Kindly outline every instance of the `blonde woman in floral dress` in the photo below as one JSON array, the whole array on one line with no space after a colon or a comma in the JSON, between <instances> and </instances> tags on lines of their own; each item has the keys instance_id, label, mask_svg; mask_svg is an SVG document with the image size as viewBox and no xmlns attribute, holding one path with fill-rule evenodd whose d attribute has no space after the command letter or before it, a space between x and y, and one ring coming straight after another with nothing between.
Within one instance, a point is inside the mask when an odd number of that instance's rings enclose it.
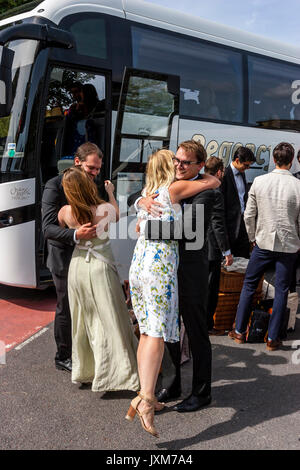
<instances>
[{"instance_id":1,"label":"blonde woman in floral dress","mask_svg":"<svg viewBox=\"0 0 300 470\"><path fill-rule=\"evenodd\" d=\"M137 355L138 367L141 389L137 397L132 401L126 417L128 420L132 420L137 412L140 418L143 428L152 435L158 437L154 424L154 406L155 402L154 393L164 351L164 342L179 342L179 322L177 276L178 261L178 242L173 240L146 240L144 233L146 221L155 218L143 210L138 210L138 216L140 234L136 244L130 269L129 278L132 303L135 315L139 323L140 339ZM175 172L173 160L175 156L171 151L162 149L150 156L146 171L146 185L143 191L143 196L149 196L158 193L156 200L162 204L162 214L157 218L165 222L175 221L179 223L181 216L180 201L207 189L216 188L219 184L216 178L205 175L203 179L192 181L175 181ZM176 204L180 211L175 211Z\"/></svg>"}]
</instances>

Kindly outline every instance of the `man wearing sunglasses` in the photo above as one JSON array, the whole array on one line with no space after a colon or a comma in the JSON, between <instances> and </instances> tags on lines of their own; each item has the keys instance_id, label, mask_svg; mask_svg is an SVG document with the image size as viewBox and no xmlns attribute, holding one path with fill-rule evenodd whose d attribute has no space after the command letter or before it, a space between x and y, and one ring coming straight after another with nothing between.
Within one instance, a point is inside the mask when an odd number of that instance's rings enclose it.
<instances>
[{"instance_id":1,"label":"man wearing sunglasses","mask_svg":"<svg viewBox=\"0 0 300 470\"><path fill-rule=\"evenodd\" d=\"M192 217L189 221L195 234L197 210L198 205L204 205L204 221L201 221L201 227L204 223L204 244L200 248L195 244L196 249L187 249L187 246L192 244L193 240L184 238L184 233L191 232L191 227L183 227L183 236L179 241L179 259L178 278L179 300L179 311L184 323L193 359L193 368L192 391L188 397L174 407L174 411L183 412L195 411L211 402L211 366L212 356L207 324L207 312L206 308L208 291L208 262L207 233L215 200L214 190L206 190L182 202L183 206L191 209ZM194 180L202 177L199 173L204 166L207 155L203 146L198 142L191 140L180 143L173 161L175 168L177 180ZM157 394L157 400L162 401L178 398L181 394L181 382L180 367L181 359L180 342L176 343L166 343L176 370L176 375L172 384L167 388L163 387ZM128 201L129 205L136 204L140 205L153 215L157 215L159 211L159 205L152 196L139 199L137 194L130 196ZM151 238L151 227L145 230L145 237Z\"/></svg>"},{"instance_id":2,"label":"man wearing sunglasses","mask_svg":"<svg viewBox=\"0 0 300 470\"><path fill-rule=\"evenodd\" d=\"M234 153L232 162L226 168L223 178L221 188L224 196L225 214L226 227L229 238L230 249L233 256L246 258L250 258L250 245L245 225L243 216L248 197L248 188L245 176L245 171L249 169L252 164L255 160L254 154L249 148L241 146Z\"/></svg>"}]
</instances>

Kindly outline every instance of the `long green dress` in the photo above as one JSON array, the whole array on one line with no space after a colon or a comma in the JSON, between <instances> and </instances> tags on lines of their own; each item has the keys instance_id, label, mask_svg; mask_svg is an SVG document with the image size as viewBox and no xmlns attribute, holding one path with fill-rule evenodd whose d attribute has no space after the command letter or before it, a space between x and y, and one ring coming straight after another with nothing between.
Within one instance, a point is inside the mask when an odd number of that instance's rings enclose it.
<instances>
[{"instance_id":1,"label":"long green dress","mask_svg":"<svg viewBox=\"0 0 300 470\"><path fill-rule=\"evenodd\" d=\"M137 339L133 332L123 292L117 272L108 237L104 239L95 238L87 242L82 242L75 246L69 269L68 280L68 291L72 322L72 382L79 383L92 382L92 391L139 390L139 383L136 354L137 346Z\"/></svg>"}]
</instances>

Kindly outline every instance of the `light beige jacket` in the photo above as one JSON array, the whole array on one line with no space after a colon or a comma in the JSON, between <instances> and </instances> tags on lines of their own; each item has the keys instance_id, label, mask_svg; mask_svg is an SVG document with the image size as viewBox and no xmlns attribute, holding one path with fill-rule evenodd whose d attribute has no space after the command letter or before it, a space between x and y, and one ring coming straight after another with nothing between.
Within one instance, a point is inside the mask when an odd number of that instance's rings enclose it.
<instances>
[{"instance_id":1,"label":"light beige jacket","mask_svg":"<svg viewBox=\"0 0 300 470\"><path fill-rule=\"evenodd\" d=\"M246 208L244 215L244 219L248 235L251 242L255 241L259 248L274 251L289 253L294 253L300 249L300 180L294 177L291 172L287 170L275 169L270 173L255 178L249 192Z\"/></svg>"}]
</instances>

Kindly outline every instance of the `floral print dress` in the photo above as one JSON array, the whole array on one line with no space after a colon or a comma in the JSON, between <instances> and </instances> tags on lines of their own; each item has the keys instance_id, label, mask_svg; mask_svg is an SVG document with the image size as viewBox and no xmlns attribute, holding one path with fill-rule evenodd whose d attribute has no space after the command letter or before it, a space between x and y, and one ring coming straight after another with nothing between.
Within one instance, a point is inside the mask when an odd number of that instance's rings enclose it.
<instances>
[{"instance_id":1,"label":"floral print dress","mask_svg":"<svg viewBox=\"0 0 300 470\"><path fill-rule=\"evenodd\" d=\"M179 321L178 298L177 271L179 259L178 252L178 242L171 240L146 240L144 233L146 221L155 218L143 210L138 210L138 217L140 224L140 235L136 244L129 273L130 290L133 309L139 324L140 333L155 337L162 337L167 342L179 342ZM163 204L161 221L180 221L181 211L176 212L172 205L167 187L161 187L158 191L157 201Z\"/></svg>"}]
</instances>

